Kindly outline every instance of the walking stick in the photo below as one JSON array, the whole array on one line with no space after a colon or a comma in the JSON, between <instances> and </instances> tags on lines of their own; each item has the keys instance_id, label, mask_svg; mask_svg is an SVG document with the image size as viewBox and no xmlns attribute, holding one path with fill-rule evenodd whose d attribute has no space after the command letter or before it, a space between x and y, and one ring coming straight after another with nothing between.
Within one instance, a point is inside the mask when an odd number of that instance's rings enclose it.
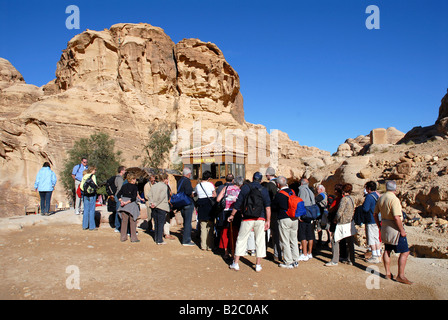
<instances>
[{"instance_id":1,"label":"walking stick","mask_svg":"<svg viewBox=\"0 0 448 320\"><path fill-rule=\"evenodd\" d=\"M233 230L233 226L231 221L230 223L230 228L231 244L231 253L233 259L234 257L234 243Z\"/></svg>"}]
</instances>

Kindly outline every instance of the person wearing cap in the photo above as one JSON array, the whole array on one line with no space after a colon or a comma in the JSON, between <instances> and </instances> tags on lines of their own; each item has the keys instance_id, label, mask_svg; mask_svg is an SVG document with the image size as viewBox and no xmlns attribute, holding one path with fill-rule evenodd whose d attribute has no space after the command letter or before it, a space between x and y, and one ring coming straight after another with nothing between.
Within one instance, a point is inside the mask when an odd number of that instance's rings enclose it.
<instances>
[{"instance_id":1,"label":"person wearing cap","mask_svg":"<svg viewBox=\"0 0 448 320\"><path fill-rule=\"evenodd\" d=\"M262 258L266 257L266 249L265 232L270 228L271 210L271 202L267 189L261 186L262 175L259 171L253 174L253 182L243 185L234 206L231 214L228 219L229 223L233 221L237 212L241 209L242 211L246 197L248 197L252 189L257 188L261 193L261 203L258 203L263 209L259 218L248 217L243 215L243 218L238 235L235 251L234 262L230 265L230 269L237 271L240 269L239 264L239 260L241 256L245 255L246 251L248 238L252 229L254 229L256 249L256 262L255 271L258 272L262 271L261 262Z\"/></svg>"}]
</instances>

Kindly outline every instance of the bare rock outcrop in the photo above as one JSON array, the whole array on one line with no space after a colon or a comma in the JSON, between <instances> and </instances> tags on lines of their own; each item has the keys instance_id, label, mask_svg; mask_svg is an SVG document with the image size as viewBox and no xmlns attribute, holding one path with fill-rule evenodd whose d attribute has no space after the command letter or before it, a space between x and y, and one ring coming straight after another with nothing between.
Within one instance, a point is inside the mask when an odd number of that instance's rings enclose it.
<instances>
[{"instance_id":1,"label":"bare rock outcrop","mask_svg":"<svg viewBox=\"0 0 448 320\"><path fill-rule=\"evenodd\" d=\"M436 124L437 131L442 135L446 137L448 137L448 91L447 89L447 94L442 98L441 105L439 109L439 115Z\"/></svg>"},{"instance_id":2,"label":"bare rock outcrop","mask_svg":"<svg viewBox=\"0 0 448 320\"><path fill-rule=\"evenodd\" d=\"M25 80L18 70L8 61L0 57L0 118L11 118L17 116L31 104L39 100L40 97L43 96L43 90L33 85L26 84Z\"/></svg>"},{"instance_id":3,"label":"bare rock outcrop","mask_svg":"<svg viewBox=\"0 0 448 320\"><path fill-rule=\"evenodd\" d=\"M398 143L408 143L417 144L435 140L445 141L448 140L448 89L447 94L442 98L438 117L434 125L423 127L419 126L415 127L406 134Z\"/></svg>"},{"instance_id":4,"label":"bare rock outcrop","mask_svg":"<svg viewBox=\"0 0 448 320\"><path fill-rule=\"evenodd\" d=\"M224 142L223 134L227 129L243 132L244 144L236 146L246 152L250 143L256 147L254 154L264 153L269 156L271 138L264 126L244 121L244 109L238 73L227 62L222 52L215 44L193 39L185 39L176 44L160 28L145 24L122 24L100 31L87 30L70 40L57 63L56 78L40 88L25 83L20 73L5 59L0 60L0 120L4 123L0 132L1 190L14 185L18 188L8 201L16 206L1 214L22 214L24 205L37 203L37 195L32 191L34 178L44 161L49 161L54 171L59 175L68 150L72 147L75 139L85 138L98 131L108 133L122 152L127 167L140 166L140 160L135 159L140 155L150 127L169 125L174 128L172 158L166 160L169 167L183 149L193 146L194 131L202 132L201 138L208 141L198 141L203 145L220 139ZM303 147L289 139L287 135L278 131L279 156L278 173L301 175L301 171L295 168L300 156L318 154L325 157L330 155L313 147ZM65 200L65 193L59 183L53 195L54 202ZM253 172L269 165L255 163L246 167L248 176ZM266 142L263 146L253 140L261 138Z\"/></svg>"},{"instance_id":5,"label":"bare rock outcrop","mask_svg":"<svg viewBox=\"0 0 448 320\"><path fill-rule=\"evenodd\" d=\"M386 129L382 128L373 129L368 135L360 135L354 139L350 138L346 140L343 144L339 145L338 149L334 156L344 157L348 157L362 155L367 154L379 149L384 149L391 145L395 144L401 140L405 135L404 133L398 130L394 127L390 127Z\"/></svg>"}]
</instances>

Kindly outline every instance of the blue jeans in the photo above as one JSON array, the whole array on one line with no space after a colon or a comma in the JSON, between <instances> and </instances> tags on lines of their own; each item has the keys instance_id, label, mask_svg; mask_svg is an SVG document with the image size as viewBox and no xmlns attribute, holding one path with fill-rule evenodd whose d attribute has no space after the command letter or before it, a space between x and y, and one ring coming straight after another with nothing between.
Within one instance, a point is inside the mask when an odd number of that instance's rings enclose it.
<instances>
[{"instance_id":1,"label":"blue jeans","mask_svg":"<svg viewBox=\"0 0 448 320\"><path fill-rule=\"evenodd\" d=\"M116 213L115 218L114 226L115 224L115 229L119 231L121 230L121 218L119 217L118 210L120 207L120 203L117 197L118 196L115 196L116 206L115 215Z\"/></svg>"},{"instance_id":2,"label":"blue jeans","mask_svg":"<svg viewBox=\"0 0 448 320\"><path fill-rule=\"evenodd\" d=\"M50 209L50 205L52 193L52 191L41 191L39 192L41 201L40 203L41 211L42 214L46 214L49 213Z\"/></svg>"},{"instance_id":3,"label":"blue jeans","mask_svg":"<svg viewBox=\"0 0 448 320\"><path fill-rule=\"evenodd\" d=\"M93 230L96 228L95 219L95 214L96 196L85 196L83 197L84 205L84 209L83 220L82 225L83 229L88 229Z\"/></svg>"},{"instance_id":4,"label":"blue jeans","mask_svg":"<svg viewBox=\"0 0 448 320\"><path fill-rule=\"evenodd\" d=\"M192 202L192 204L182 207L181 211L184 222L183 238L182 242L183 244L187 244L191 242L192 223L192 216L194 209L194 205Z\"/></svg>"},{"instance_id":5,"label":"blue jeans","mask_svg":"<svg viewBox=\"0 0 448 320\"><path fill-rule=\"evenodd\" d=\"M154 218L155 224L155 241L156 243L160 243L164 242L163 237L164 226L166 221L166 216L168 212L161 209L155 208L153 209L152 210L152 214Z\"/></svg>"}]
</instances>

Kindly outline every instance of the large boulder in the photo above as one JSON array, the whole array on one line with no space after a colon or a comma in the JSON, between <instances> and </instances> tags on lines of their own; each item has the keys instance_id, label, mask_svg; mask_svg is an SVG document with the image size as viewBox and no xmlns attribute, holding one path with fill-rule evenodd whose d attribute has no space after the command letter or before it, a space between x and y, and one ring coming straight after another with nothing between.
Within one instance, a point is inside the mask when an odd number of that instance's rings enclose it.
<instances>
[{"instance_id":1,"label":"large boulder","mask_svg":"<svg viewBox=\"0 0 448 320\"><path fill-rule=\"evenodd\" d=\"M32 191L35 176L44 162L49 160L59 179L68 151L78 138L86 138L99 131L109 134L115 141L116 148L120 149L126 167L141 166L142 145L148 140L148 129L163 126L171 127L174 146L163 167L169 167L178 161L180 152L192 148L196 142L203 145L216 141L224 143L226 130L232 130L243 135L243 143L235 145L251 155L257 155L254 162L246 167L246 174L249 178L254 171L261 171L271 164L260 160L261 155L276 154L270 139L279 146L277 169L281 173L299 175L302 171L295 166L301 156L329 156L329 153L312 147L303 147L278 130L275 135L269 134L263 125L247 123L244 119L243 98L240 89L239 76L226 60L222 52L215 44L194 39L185 39L176 44L171 39L161 28L142 23L138 24L118 24L102 31L87 30L70 40L57 63L56 78L41 88L26 84L21 74L6 59L0 59L0 180L0 191L8 190L10 209L1 211L0 215L22 214L24 205L37 203L39 197ZM53 194L54 202L66 202L65 191L59 182ZM195 133L199 133L200 141L194 140ZM248 151L248 145L255 147Z\"/></svg>"}]
</instances>

